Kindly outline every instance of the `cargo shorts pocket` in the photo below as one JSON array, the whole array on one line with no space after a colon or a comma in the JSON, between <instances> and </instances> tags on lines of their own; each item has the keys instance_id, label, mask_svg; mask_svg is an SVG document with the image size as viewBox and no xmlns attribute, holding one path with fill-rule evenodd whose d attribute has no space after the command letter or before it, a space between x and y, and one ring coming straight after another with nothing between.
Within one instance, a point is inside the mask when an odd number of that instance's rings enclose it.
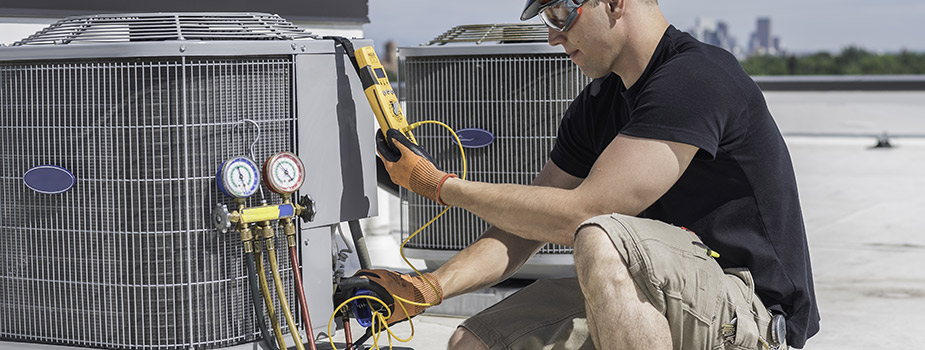
<instances>
[{"instance_id":1,"label":"cargo shorts pocket","mask_svg":"<svg viewBox=\"0 0 925 350\"><path fill-rule=\"evenodd\" d=\"M759 332L754 317L750 312L734 306L730 306L720 314L723 314L720 333L721 339L718 344L714 349L760 349L759 336Z\"/></svg>"},{"instance_id":2,"label":"cargo shorts pocket","mask_svg":"<svg viewBox=\"0 0 925 350\"><path fill-rule=\"evenodd\" d=\"M766 333L770 320L770 316L755 294L754 289L754 282L749 271L743 268L731 268L723 270L726 274L726 287L727 295L720 308L716 332L717 340L713 349L765 349L766 341L762 335Z\"/></svg>"},{"instance_id":3,"label":"cargo shorts pocket","mask_svg":"<svg viewBox=\"0 0 925 350\"><path fill-rule=\"evenodd\" d=\"M691 231L659 221L614 214L594 218L584 223L598 225L609 234L617 250L626 260L628 269L635 283L655 309L664 315L668 322L673 342L679 347L685 349L708 349L715 341L711 337L711 329L719 308L726 296L724 285L726 277L719 265L710 257L701 240Z\"/></svg>"}]
</instances>

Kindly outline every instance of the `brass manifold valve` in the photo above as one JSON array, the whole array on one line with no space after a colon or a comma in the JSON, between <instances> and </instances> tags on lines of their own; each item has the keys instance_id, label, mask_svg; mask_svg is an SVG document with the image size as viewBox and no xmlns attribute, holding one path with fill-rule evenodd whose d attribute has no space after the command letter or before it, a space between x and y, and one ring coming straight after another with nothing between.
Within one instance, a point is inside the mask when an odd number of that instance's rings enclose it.
<instances>
[{"instance_id":1,"label":"brass manifold valve","mask_svg":"<svg viewBox=\"0 0 925 350\"><path fill-rule=\"evenodd\" d=\"M260 206L247 208L243 206L243 201L239 202L239 208L230 212L226 204L217 204L212 213L212 219L214 227L223 233L225 233L234 226L246 226L247 224L275 220L290 220L298 216L304 222L309 222L313 221L316 214L316 205L314 200L308 195L304 195L300 197L298 204L289 202L288 198L284 200L284 203L273 205L269 205L265 204Z\"/></svg>"}]
</instances>

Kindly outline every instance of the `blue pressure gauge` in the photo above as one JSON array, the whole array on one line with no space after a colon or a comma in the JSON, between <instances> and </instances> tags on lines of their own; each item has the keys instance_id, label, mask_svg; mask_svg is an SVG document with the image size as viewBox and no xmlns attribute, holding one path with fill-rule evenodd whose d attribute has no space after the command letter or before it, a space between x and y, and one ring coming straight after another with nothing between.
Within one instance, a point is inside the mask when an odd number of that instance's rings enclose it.
<instances>
[{"instance_id":1,"label":"blue pressure gauge","mask_svg":"<svg viewBox=\"0 0 925 350\"><path fill-rule=\"evenodd\" d=\"M246 198L251 196L259 189L260 181L260 172L256 164L249 158L242 156L229 159L223 163L217 177L218 186L222 193L233 198Z\"/></svg>"}]
</instances>

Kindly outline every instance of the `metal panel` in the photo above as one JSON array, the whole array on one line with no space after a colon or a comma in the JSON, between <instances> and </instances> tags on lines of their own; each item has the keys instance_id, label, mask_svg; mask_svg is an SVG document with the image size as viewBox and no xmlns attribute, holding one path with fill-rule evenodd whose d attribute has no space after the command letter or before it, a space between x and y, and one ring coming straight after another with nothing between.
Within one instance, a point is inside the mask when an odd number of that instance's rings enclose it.
<instances>
[{"instance_id":1,"label":"metal panel","mask_svg":"<svg viewBox=\"0 0 925 350\"><path fill-rule=\"evenodd\" d=\"M299 153L306 165L306 179L301 192L311 194L319 204L316 219L305 227L323 226L378 215L378 197L375 179L375 141L376 120L363 93L362 86L349 61L338 47L339 59L333 59L328 55L300 55L296 58L297 70L299 131ZM371 45L371 42L354 41L356 47Z\"/></svg>"},{"instance_id":2,"label":"metal panel","mask_svg":"<svg viewBox=\"0 0 925 350\"><path fill-rule=\"evenodd\" d=\"M306 167L306 180L300 192L310 194L317 203L317 214L313 222L302 225L302 246L303 282L316 335L327 332L326 325L333 310L331 268L332 224L374 216L378 213L378 198L376 180L374 133L375 118L365 98L358 78L342 50L338 49L338 55L300 55L296 57L297 112L299 121L297 133L298 152ZM356 47L372 45L371 42L355 41Z\"/></svg>"},{"instance_id":3,"label":"metal panel","mask_svg":"<svg viewBox=\"0 0 925 350\"><path fill-rule=\"evenodd\" d=\"M233 234L218 234L210 225L210 212L215 202L229 203L214 186L215 171L225 158L244 153L253 136L240 122L249 118L261 125L261 137L255 148L258 160L281 150L295 151L292 103L292 56L249 58L160 58L95 61L34 62L0 62L0 187L8 201L0 209L0 231L19 233L8 238L0 263L0 339L107 348L195 348L224 346L255 340L254 318L241 257L240 243ZM29 190L22 182L22 174L31 167L50 163L70 169L78 178L75 188L60 195L43 195ZM288 270L282 271L290 305L296 305ZM280 253L280 266L289 266L288 257ZM285 241L277 240L277 250L285 251Z\"/></svg>"},{"instance_id":4,"label":"metal panel","mask_svg":"<svg viewBox=\"0 0 925 350\"><path fill-rule=\"evenodd\" d=\"M485 148L467 149L469 179L493 183L529 184L542 168L554 143L559 122L571 101L590 80L562 53L548 54L531 54L537 50L545 50L542 44L520 45L467 46L451 48L453 53L467 53L459 56L446 56L447 47L422 47L411 50L402 49L399 62L405 86L400 95L401 101L405 103L409 119L413 121L432 119L440 120L457 129L478 128L490 131L496 136L495 142ZM423 234L409 242L408 248L435 250L461 250L473 242L489 225L465 210L453 208L447 215L436 222ZM437 160L438 166L447 171L459 173L462 167L457 148L447 133L441 129L422 127L415 134ZM441 206L415 195L405 194L409 204L406 209L408 221L402 224L406 232L417 228L442 210ZM557 245L548 245L539 252L545 254L570 254L570 248ZM514 54L519 48L528 53ZM495 54L503 47L505 54Z\"/></svg>"}]
</instances>

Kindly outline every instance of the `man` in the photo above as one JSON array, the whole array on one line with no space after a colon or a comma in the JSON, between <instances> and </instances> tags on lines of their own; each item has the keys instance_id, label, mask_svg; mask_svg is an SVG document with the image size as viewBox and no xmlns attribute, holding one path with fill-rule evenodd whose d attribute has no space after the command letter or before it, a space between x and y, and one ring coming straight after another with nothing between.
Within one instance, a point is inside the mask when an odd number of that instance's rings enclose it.
<instances>
[{"instance_id":1,"label":"man","mask_svg":"<svg viewBox=\"0 0 925 350\"><path fill-rule=\"evenodd\" d=\"M759 90L730 53L701 43L667 23L655 0L529 0L521 19L540 15L549 28L549 44L559 45L592 81L566 111L551 158L531 186L469 182L436 169L424 152L395 130L379 140L379 150L394 182L441 203L465 208L493 225L480 239L425 278L381 270L361 271L341 287L362 284L379 292L426 304L490 286L507 278L546 242L573 246L577 279L540 281L464 322L450 340L450 349L712 349L718 347L754 349L800 347L819 329L808 250L790 156ZM390 324L406 318L403 309L394 305ZM405 304L411 317L424 309Z\"/></svg>"}]
</instances>

